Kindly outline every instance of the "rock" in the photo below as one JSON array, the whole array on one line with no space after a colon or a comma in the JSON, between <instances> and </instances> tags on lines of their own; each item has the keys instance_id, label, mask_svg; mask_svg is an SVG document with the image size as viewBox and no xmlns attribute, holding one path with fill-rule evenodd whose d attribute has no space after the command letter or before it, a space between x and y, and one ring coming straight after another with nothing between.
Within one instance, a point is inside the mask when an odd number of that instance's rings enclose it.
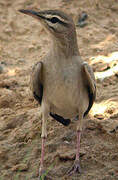
<instances>
[{"instance_id":1,"label":"rock","mask_svg":"<svg viewBox=\"0 0 118 180\"><path fill-rule=\"evenodd\" d=\"M28 165L26 164L20 163L22 164L18 164L14 166L13 166L11 170L14 171L27 171L28 169Z\"/></svg>"},{"instance_id":2,"label":"rock","mask_svg":"<svg viewBox=\"0 0 118 180\"><path fill-rule=\"evenodd\" d=\"M109 117L113 119L118 118L118 113L114 114Z\"/></svg>"},{"instance_id":3,"label":"rock","mask_svg":"<svg viewBox=\"0 0 118 180\"><path fill-rule=\"evenodd\" d=\"M7 65L8 64L4 61L1 61L2 66L3 65Z\"/></svg>"},{"instance_id":4,"label":"rock","mask_svg":"<svg viewBox=\"0 0 118 180\"><path fill-rule=\"evenodd\" d=\"M12 91L8 89L4 89L4 91L1 96L0 99L0 108L4 108L13 107L13 105L15 105L17 99L16 96L17 96L16 93L15 93Z\"/></svg>"},{"instance_id":5,"label":"rock","mask_svg":"<svg viewBox=\"0 0 118 180\"><path fill-rule=\"evenodd\" d=\"M75 153L71 152L69 152L65 154L58 154L57 157L58 157L60 161L71 161L75 160L76 157ZM87 153L84 152L80 152L80 157L82 157Z\"/></svg>"},{"instance_id":6,"label":"rock","mask_svg":"<svg viewBox=\"0 0 118 180\"><path fill-rule=\"evenodd\" d=\"M104 116L101 114L95 114L94 117L101 120L102 119L104 119Z\"/></svg>"},{"instance_id":7,"label":"rock","mask_svg":"<svg viewBox=\"0 0 118 180\"><path fill-rule=\"evenodd\" d=\"M6 150L2 150L1 148L0 153L0 160L6 160L7 158L6 153L8 152Z\"/></svg>"},{"instance_id":8,"label":"rock","mask_svg":"<svg viewBox=\"0 0 118 180\"><path fill-rule=\"evenodd\" d=\"M18 85L17 81L15 79L9 80L10 79L7 79L0 81L0 88L7 88L5 89L13 88L17 85Z\"/></svg>"},{"instance_id":9,"label":"rock","mask_svg":"<svg viewBox=\"0 0 118 180\"><path fill-rule=\"evenodd\" d=\"M88 16L86 12L82 12L81 15L79 15L78 21L76 26L83 27L87 25L87 22L84 21L88 18Z\"/></svg>"},{"instance_id":10,"label":"rock","mask_svg":"<svg viewBox=\"0 0 118 180\"><path fill-rule=\"evenodd\" d=\"M114 108L109 108L106 112L110 114L113 114L114 110Z\"/></svg>"},{"instance_id":11,"label":"rock","mask_svg":"<svg viewBox=\"0 0 118 180\"><path fill-rule=\"evenodd\" d=\"M0 65L0 73L1 75L4 71L4 69L2 65Z\"/></svg>"}]
</instances>

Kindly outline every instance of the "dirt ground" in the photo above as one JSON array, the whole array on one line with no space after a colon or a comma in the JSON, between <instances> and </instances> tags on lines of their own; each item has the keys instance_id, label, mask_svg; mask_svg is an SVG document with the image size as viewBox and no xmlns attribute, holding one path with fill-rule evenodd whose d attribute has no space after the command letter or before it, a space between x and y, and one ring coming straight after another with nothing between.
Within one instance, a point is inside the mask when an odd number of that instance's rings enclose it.
<instances>
[{"instance_id":1,"label":"dirt ground","mask_svg":"<svg viewBox=\"0 0 118 180\"><path fill-rule=\"evenodd\" d=\"M33 98L29 88L29 77L32 65L38 61L47 53L50 44L50 40L48 36L37 20L22 14L18 12L18 9L25 8L54 9L60 9L72 15L76 25L79 16L84 10L88 15L87 24L84 28L77 27L77 38L80 51L82 58L92 66L95 73L97 86L97 97L94 105L88 116L84 121L84 128L81 140L81 159L82 175L78 174L68 177L66 173L73 163L76 150L76 127L77 121L72 121L70 127L64 127L52 119L48 119L48 137L46 146L45 167L49 170L49 174L53 180L118 180L118 0L98 0L98 4L96 5L94 0L36 0L32 1L18 0L0 0L0 180L38 180L38 170L40 162L41 146L41 121L39 118L40 107L36 101Z\"/></svg>"}]
</instances>

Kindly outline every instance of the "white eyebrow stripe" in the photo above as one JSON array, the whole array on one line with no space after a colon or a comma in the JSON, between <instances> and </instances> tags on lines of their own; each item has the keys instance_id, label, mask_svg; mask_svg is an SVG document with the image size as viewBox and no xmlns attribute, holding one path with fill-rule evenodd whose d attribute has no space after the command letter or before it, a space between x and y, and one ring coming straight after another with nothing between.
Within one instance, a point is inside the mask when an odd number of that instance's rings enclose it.
<instances>
[{"instance_id":1,"label":"white eyebrow stripe","mask_svg":"<svg viewBox=\"0 0 118 180\"><path fill-rule=\"evenodd\" d=\"M54 17L58 18L60 21L65 22L65 19L64 19L57 15L53 15L49 14L45 16L47 17L45 18L49 18L50 19Z\"/></svg>"}]
</instances>

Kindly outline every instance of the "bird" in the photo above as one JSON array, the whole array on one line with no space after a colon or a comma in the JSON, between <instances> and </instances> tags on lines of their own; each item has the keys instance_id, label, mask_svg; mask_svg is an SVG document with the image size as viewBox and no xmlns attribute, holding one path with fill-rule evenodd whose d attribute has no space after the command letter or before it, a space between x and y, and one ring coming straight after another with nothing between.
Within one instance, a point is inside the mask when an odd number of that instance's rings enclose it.
<instances>
[{"instance_id":1,"label":"bird","mask_svg":"<svg viewBox=\"0 0 118 180\"><path fill-rule=\"evenodd\" d=\"M45 171L44 165L45 147L47 136L47 120L49 116L53 117L57 121L66 126L70 124L72 119L76 117L78 118L76 129L77 143L76 157L72 167L71 167L67 173L71 175L74 173L81 173L80 160L80 144L81 134L83 127L83 119L89 112L92 107L96 97L96 84L95 80L94 73L91 66L81 58L77 42L76 28L73 20L71 16L60 10L55 9L51 10L43 10L23 9L19 9L20 12L33 17L37 19L43 27L48 34L51 40L49 51L42 59L33 66L30 78L30 84L33 96L39 102L42 122L42 132L41 137L42 139L41 156L39 172L39 179Z\"/></svg>"}]
</instances>

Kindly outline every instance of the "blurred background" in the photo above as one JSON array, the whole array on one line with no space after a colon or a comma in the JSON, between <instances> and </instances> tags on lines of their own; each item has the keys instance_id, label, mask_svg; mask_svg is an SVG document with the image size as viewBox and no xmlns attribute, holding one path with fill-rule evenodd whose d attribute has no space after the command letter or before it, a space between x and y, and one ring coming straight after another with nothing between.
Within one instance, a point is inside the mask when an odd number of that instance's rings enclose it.
<instances>
[{"instance_id":1,"label":"blurred background","mask_svg":"<svg viewBox=\"0 0 118 180\"><path fill-rule=\"evenodd\" d=\"M50 47L50 40L48 35L40 25L38 21L29 16L24 15L18 12L19 9L38 9L42 10L51 9L59 9L71 15L76 25L76 28L78 44L81 56L86 61L92 66L95 74L97 85L97 97L94 105L88 116L85 120L85 124L81 141L81 165L83 170L81 175L76 174L71 177L66 176L66 172L72 164L75 156L76 146L76 125L77 121L73 120L70 126L66 128L59 124L51 118L48 121L48 138L46 148L46 153L45 162L46 168L50 170L51 178L55 180L74 180L78 179L83 180L112 180L118 180L118 146L118 1L116 0L32 0L0 0L0 180L5 180L9 178L9 180L34 180L38 179L38 170L40 161L41 145L41 121L39 117L40 108L37 103L33 98L29 88L29 77L33 64L41 60L43 56L47 53Z\"/></svg>"}]
</instances>

